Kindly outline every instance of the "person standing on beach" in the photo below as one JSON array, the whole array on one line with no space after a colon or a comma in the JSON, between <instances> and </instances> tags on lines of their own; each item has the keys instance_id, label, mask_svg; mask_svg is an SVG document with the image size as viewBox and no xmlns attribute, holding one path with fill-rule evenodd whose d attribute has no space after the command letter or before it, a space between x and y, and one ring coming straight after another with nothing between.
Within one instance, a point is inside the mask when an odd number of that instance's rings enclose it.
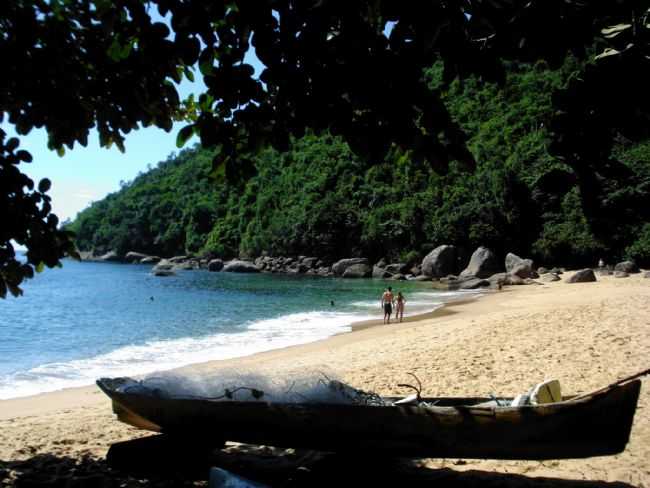
<instances>
[{"instance_id":1,"label":"person standing on beach","mask_svg":"<svg viewBox=\"0 0 650 488\"><path fill-rule=\"evenodd\" d=\"M394 298L391 287L388 287L386 291L383 294L381 298L381 306L384 311L384 324L390 323L390 318L392 314L392 309Z\"/></svg>"},{"instance_id":2,"label":"person standing on beach","mask_svg":"<svg viewBox=\"0 0 650 488\"><path fill-rule=\"evenodd\" d=\"M401 323L403 319L403 314L406 300L402 293L398 291L396 299L396 321L398 318Z\"/></svg>"}]
</instances>

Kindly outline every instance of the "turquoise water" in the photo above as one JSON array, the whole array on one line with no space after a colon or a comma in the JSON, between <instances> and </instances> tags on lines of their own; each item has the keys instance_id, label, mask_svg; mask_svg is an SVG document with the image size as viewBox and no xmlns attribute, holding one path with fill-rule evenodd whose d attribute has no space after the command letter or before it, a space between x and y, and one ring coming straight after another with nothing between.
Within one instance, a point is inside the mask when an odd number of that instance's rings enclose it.
<instances>
[{"instance_id":1,"label":"turquoise water","mask_svg":"<svg viewBox=\"0 0 650 488\"><path fill-rule=\"evenodd\" d=\"M0 398L9 398L93 383L97 377L140 374L215 359L224 359L316 340L349 330L351 322L381 317L380 298L385 286L393 286L394 291L401 290L407 297L406 315L433 310L458 294L435 292L429 285L415 282L394 282L260 274L211 273L206 271L181 271L172 277L153 277L150 266L66 261L62 269L48 270L25 283L23 297L0 300Z\"/></svg>"}]
</instances>

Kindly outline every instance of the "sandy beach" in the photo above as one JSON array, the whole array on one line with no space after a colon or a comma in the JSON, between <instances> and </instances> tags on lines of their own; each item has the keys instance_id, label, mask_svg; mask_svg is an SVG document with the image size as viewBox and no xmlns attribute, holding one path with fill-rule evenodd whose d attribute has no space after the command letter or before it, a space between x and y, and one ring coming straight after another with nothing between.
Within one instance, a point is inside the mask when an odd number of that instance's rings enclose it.
<instances>
[{"instance_id":1,"label":"sandy beach","mask_svg":"<svg viewBox=\"0 0 650 488\"><path fill-rule=\"evenodd\" d=\"M458 396L515 395L548 378L559 378L565 393L583 393L607 385L617 379L650 367L650 280L639 274L626 278L600 277L597 283L568 284L561 282L505 288L474 300L449 305L439 312L390 326L363 324L352 332L309 344L282 349L233 360L217 361L187 367L186 371L208 375L231 368L277 374L327 370L357 388L382 394L403 395L411 393L396 385L409 381L409 371L422 380L425 396ZM0 402L0 486L173 486L194 483L179 477L175 480L151 480L109 469L104 458L112 443L152 434L138 431L116 421L107 398L95 387L87 387ZM353 466L359 479L372 484L394 485L400 479L408 486L437 482L439 486L623 486L650 487L650 378L645 378L630 441L625 452L616 456L545 462L428 459L399 463L362 459L338 459L287 450L230 445L220 456L224 466L240 466L244 476L249 458L279 466L287 464L303 465L318 458L314 472L320 469L332 476L335 471ZM273 480L272 469L251 470L248 474L261 474L261 481Z\"/></svg>"}]
</instances>

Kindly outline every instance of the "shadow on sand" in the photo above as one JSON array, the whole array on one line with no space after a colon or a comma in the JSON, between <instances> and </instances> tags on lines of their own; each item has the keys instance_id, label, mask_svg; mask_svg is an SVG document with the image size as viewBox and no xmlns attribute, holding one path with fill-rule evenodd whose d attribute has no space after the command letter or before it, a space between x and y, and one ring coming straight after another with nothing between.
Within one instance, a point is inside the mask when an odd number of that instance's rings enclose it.
<instances>
[{"instance_id":1,"label":"shadow on sand","mask_svg":"<svg viewBox=\"0 0 650 488\"><path fill-rule=\"evenodd\" d=\"M106 459L60 457L49 454L40 454L23 461L0 461L0 486L10 486L96 488L149 486L158 487L185 486L206 486L210 466L217 466L249 479L276 487L393 486L478 487L575 488L599 487L604 488L633 488L627 483L592 480L582 481L497 473L475 470L462 472L447 468L433 469L420 466L418 461L332 454L257 446L229 445L223 450L194 449L187 445L171 444L159 435L112 445Z\"/></svg>"}]
</instances>

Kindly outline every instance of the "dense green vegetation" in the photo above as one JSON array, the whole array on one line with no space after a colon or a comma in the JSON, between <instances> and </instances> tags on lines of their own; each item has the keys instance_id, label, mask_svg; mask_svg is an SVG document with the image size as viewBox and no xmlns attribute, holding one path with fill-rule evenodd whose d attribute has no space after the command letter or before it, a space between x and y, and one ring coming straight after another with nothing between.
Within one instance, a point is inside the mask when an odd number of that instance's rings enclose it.
<instances>
[{"instance_id":1,"label":"dense green vegetation","mask_svg":"<svg viewBox=\"0 0 650 488\"><path fill-rule=\"evenodd\" d=\"M394 147L382 161L361 160L338 136L308 134L292 141L286 153L269 148L255 158L255 175L235 185L209 179L213 154L201 148L187 149L82 212L71 226L81 250L126 252L131 250L168 256L188 252L222 256L255 256L265 252L274 255L314 255L332 259L351 255L415 261L439 243L454 243L469 252L483 244L502 254L512 251L546 264L579 265L595 263L601 256L609 261L633 256L640 264L650 264L650 217L646 202L650 200L650 140L638 144L620 139L612 155L612 170L594 176L593 194L581 193L574 167L552 155L549 123L552 116L552 93L584 68L570 57L558 70L544 65L508 65L506 81L499 85L475 77L443 84L440 64L426 71L429 87L443 99L452 117L469 136L468 146L477 163L476 171L468 172L463 164L452 161L446 174L435 173L428 163ZM586 211L592 201L598 201L598 212ZM432 136L445 145L443 134Z\"/></svg>"}]
</instances>

